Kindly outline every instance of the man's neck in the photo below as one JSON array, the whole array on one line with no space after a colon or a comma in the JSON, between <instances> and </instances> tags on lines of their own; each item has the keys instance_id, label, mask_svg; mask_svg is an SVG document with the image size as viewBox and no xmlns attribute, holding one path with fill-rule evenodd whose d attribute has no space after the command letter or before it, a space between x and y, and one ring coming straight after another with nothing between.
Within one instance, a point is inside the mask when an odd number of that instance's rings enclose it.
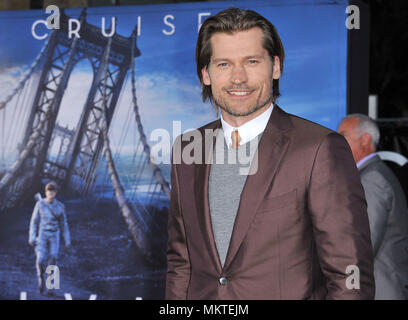
<instances>
[{"instance_id":1,"label":"man's neck","mask_svg":"<svg viewBox=\"0 0 408 320\"><path fill-rule=\"evenodd\" d=\"M376 150L372 147L368 148L365 148L360 155L356 160L356 163L360 162L362 160L372 154L376 152Z\"/></svg>"}]
</instances>

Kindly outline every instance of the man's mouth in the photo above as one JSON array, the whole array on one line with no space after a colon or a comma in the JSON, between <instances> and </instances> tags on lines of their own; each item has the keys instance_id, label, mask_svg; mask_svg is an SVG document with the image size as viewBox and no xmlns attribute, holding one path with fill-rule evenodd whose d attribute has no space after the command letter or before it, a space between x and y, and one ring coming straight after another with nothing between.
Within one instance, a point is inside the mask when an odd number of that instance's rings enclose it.
<instances>
[{"instance_id":1,"label":"man's mouth","mask_svg":"<svg viewBox=\"0 0 408 320\"><path fill-rule=\"evenodd\" d=\"M240 97L244 97L248 96L253 92L251 91L240 91L230 90L226 90L229 95Z\"/></svg>"}]
</instances>

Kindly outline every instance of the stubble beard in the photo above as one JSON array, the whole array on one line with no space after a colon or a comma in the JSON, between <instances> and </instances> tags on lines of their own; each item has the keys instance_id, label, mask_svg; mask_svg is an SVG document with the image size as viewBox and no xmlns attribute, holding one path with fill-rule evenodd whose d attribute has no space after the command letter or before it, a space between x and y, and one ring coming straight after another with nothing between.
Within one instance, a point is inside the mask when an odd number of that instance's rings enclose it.
<instances>
[{"instance_id":1,"label":"stubble beard","mask_svg":"<svg viewBox=\"0 0 408 320\"><path fill-rule=\"evenodd\" d=\"M263 101L259 102L260 97L257 100L254 106L253 106L246 111L244 112L238 112L234 111L232 107L227 104L229 103L227 103L221 99L216 99L214 96L214 99L216 106L220 108L226 112L230 115L236 117L243 117L248 116L252 114L266 106L272 103L273 99L271 94Z\"/></svg>"}]
</instances>

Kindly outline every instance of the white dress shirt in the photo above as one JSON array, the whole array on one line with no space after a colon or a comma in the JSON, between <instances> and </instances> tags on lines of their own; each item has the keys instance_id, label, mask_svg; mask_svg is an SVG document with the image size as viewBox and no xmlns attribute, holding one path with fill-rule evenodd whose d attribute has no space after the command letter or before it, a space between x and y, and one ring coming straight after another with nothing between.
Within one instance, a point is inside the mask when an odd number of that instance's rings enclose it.
<instances>
[{"instance_id":1,"label":"white dress shirt","mask_svg":"<svg viewBox=\"0 0 408 320\"><path fill-rule=\"evenodd\" d=\"M273 104L271 104L267 110L255 118L247 122L239 127L234 127L227 123L223 118L221 113L221 121L225 139L228 148L231 148L232 142L231 134L234 130L238 130L239 135L241 139L239 144L242 145L248 142L256 137L264 131L268 122L270 117L273 110Z\"/></svg>"}]
</instances>

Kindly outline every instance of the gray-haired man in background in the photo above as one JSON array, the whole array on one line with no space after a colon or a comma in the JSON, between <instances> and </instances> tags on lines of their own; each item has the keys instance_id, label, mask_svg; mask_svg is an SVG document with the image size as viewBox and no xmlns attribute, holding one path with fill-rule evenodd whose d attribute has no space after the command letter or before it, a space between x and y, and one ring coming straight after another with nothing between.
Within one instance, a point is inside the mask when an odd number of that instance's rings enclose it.
<instances>
[{"instance_id":1,"label":"gray-haired man in background","mask_svg":"<svg viewBox=\"0 0 408 320\"><path fill-rule=\"evenodd\" d=\"M408 299L408 214L405 195L397 178L375 152L380 138L380 132L375 122L367 116L359 114L351 114L343 119L338 128L338 132L344 136L349 144L359 171L366 198L374 257L374 274L376 286L375 299Z\"/></svg>"}]
</instances>

